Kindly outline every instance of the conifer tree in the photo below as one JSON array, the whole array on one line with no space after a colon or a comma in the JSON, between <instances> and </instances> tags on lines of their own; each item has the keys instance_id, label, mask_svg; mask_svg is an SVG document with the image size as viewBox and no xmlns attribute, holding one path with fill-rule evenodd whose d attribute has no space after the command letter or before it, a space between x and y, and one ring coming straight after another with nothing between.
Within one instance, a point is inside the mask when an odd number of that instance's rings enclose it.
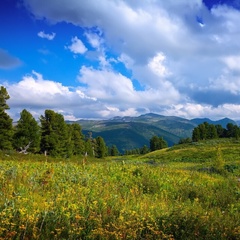
<instances>
[{"instance_id":1,"label":"conifer tree","mask_svg":"<svg viewBox=\"0 0 240 240\"><path fill-rule=\"evenodd\" d=\"M31 113L24 109L20 114L20 118L15 128L15 131L13 139L13 144L15 149L19 149L24 147L28 145L29 143L29 147L28 151L33 152L38 152L40 149L40 128L37 122L34 118Z\"/></svg>"},{"instance_id":2,"label":"conifer tree","mask_svg":"<svg viewBox=\"0 0 240 240\"><path fill-rule=\"evenodd\" d=\"M150 140L150 150L153 151L161 149L168 147L168 146L167 142L162 138L164 137L153 136Z\"/></svg>"},{"instance_id":3,"label":"conifer tree","mask_svg":"<svg viewBox=\"0 0 240 240\"><path fill-rule=\"evenodd\" d=\"M94 145L92 139L87 139L85 143L85 152L86 152L88 156L94 156L95 154L94 149Z\"/></svg>"},{"instance_id":4,"label":"conifer tree","mask_svg":"<svg viewBox=\"0 0 240 240\"><path fill-rule=\"evenodd\" d=\"M117 147L115 146L117 145L112 145L110 149L109 150L109 155L112 156L118 156L119 155L119 151Z\"/></svg>"},{"instance_id":5,"label":"conifer tree","mask_svg":"<svg viewBox=\"0 0 240 240\"><path fill-rule=\"evenodd\" d=\"M100 158L104 158L107 154L107 148L103 138L99 136L96 139L96 157Z\"/></svg>"},{"instance_id":6,"label":"conifer tree","mask_svg":"<svg viewBox=\"0 0 240 240\"><path fill-rule=\"evenodd\" d=\"M13 131L12 120L8 114L6 112L9 108L9 107L6 102L10 97L5 87L1 86L0 91L0 140L0 149L3 150L8 150L12 149L12 139Z\"/></svg>"},{"instance_id":7,"label":"conifer tree","mask_svg":"<svg viewBox=\"0 0 240 240\"><path fill-rule=\"evenodd\" d=\"M84 154L85 147L84 140L84 135L82 134L82 130L80 125L76 123L72 123L74 124L69 125L70 131L70 143L72 147L72 153L73 155L77 155Z\"/></svg>"},{"instance_id":8,"label":"conifer tree","mask_svg":"<svg viewBox=\"0 0 240 240\"><path fill-rule=\"evenodd\" d=\"M57 113L52 110L45 110L45 115L40 117L41 125L41 145L40 143L41 151L43 152L47 151L48 154L54 156L69 157L70 154L71 156L71 152L69 152L68 145L69 140L68 129L67 125L64 120L64 118L61 114Z\"/></svg>"}]
</instances>

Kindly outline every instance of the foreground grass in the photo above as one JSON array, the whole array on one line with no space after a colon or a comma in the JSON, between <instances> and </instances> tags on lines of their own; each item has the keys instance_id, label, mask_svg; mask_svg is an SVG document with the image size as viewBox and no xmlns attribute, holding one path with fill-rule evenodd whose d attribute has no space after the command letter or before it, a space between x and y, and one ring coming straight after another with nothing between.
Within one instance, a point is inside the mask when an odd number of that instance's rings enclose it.
<instances>
[{"instance_id":1,"label":"foreground grass","mask_svg":"<svg viewBox=\"0 0 240 240\"><path fill-rule=\"evenodd\" d=\"M83 167L81 159L77 158L69 160L46 158L40 155L25 155L0 152L0 239L191 239L240 239L240 159L239 154L240 146L238 142L224 141L211 141L203 143L175 146L171 148L150 153L142 157L126 156L101 160L91 159Z\"/></svg>"},{"instance_id":2,"label":"foreground grass","mask_svg":"<svg viewBox=\"0 0 240 240\"><path fill-rule=\"evenodd\" d=\"M234 174L215 174L182 167L183 163L177 163L166 165L156 165L107 160L101 163L93 162L83 166L77 162L53 162L36 161L28 155L25 160L21 155L21 161L14 159L0 161L0 239L240 239L240 186Z\"/></svg>"}]
</instances>

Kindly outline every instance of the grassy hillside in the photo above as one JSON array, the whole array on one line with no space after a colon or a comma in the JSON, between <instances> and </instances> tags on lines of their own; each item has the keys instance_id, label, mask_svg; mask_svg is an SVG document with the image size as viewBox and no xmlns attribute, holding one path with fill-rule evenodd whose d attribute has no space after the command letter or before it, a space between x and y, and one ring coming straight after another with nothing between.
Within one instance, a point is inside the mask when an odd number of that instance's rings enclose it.
<instances>
[{"instance_id":1,"label":"grassy hillside","mask_svg":"<svg viewBox=\"0 0 240 240\"><path fill-rule=\"evenodd\" d=\"M161 136L167 141L169 146L171 146L175 143L179 141L179 137L153 125L147 125L143 123L129 122L121 122L117 123L107 122L96 128L96 124L93 128L91 128L93 136L94 137L100 136L103 137L107 145L110 146L114 144L118 147L119 151L123 152L127 150L143 147L141 146L145 145L149 146L149 141L152 136L156 135ZM83 133L86 134L90 131L83 130Z\"/></svg>"},{"instance_id":2,"label":"grassy hillside","mask_svg":"<svg viewBox=\"0 0 240 240\"><path fill-rule=\"evenodd\" d=\"M181 138L186 138L192 136L192 130L199 124L205 121L209 122L213 124L219 124L225 127L228 122L235 123L230 119L226 118L218 121L212 121L209 119L196 119L190 120L178 117L172 116L164 116L156 114L151 113L143 115L136 117L115 117L111 119L107 120L79 120L78 122L82 127L84 134L86 134L90 131L92 132L94 137L97 136L102 136L109 147L112 144L116 145L121 152L135 148L139 148L145 145L149 146L149 141L151 137L155 135L163 137L167 141L169 146L178 143Z\"/></svg>"},{"instance_id":3,"label":"grassy hillside","mask_svg":"<svg viewBox=\"0 0 240 240\"><path fill-rule=\"evenodd\" d=\"M36 155L25 155L0 152L0 239L170 239L187 239L191 240L200 239L220 240L231 239L240 239L240 187L239 183L240 171L240 143L227 140L202 142L194 145L179 145L171 148L150 153L144 156L127 156L103 159L88 159L87 164L82 166L82 157L67 160L50 158L46 160L44 156Z\"/></svg>"}]
</instances>

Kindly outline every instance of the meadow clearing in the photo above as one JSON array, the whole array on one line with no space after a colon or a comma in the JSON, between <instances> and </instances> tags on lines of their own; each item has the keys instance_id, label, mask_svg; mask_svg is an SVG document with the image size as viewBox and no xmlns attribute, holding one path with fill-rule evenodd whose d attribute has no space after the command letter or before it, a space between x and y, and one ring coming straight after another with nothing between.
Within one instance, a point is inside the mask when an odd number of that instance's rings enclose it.
<instances>
[{"instance_id":1,"label":"meadow clearing","mask_svg":"<svg viewBox=\"0 0 240 240\"><path fill-rule=\"evenodd\" d=\"M239 143L223 143L219 146L212 143L195 146L179 146L170 149L157 151L144 156L122 156L100 160L96 159L88 159L86 165L82 165L82 159L45 159L43 156L0 153L0 239L191 239L240 239L240 215L239 148Z\"/></svg>"}]
</instances>

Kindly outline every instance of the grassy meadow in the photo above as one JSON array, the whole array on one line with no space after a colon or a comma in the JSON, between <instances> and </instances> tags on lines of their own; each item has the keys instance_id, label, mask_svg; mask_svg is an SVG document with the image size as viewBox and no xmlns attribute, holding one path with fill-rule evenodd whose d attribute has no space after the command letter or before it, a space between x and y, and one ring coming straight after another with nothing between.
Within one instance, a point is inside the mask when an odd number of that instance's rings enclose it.
<instances>
[{"instance_id":1,"label":"grassy meadow","mask_svg":"<svg viewBox=\"0 0 240 240\"><path fill-rule=\"evenodd\" d=\"M0 152L0 239L160 239L232 239L240 239L240 143L228 140L216 141L211 141L185 145L177 145L171 148L153 152L143 156L122 156L100 160L96 159L88 159L84 166L81 158L69 159L47 159L43 156L19 154Z\"/></svg>"}]
</instances>

